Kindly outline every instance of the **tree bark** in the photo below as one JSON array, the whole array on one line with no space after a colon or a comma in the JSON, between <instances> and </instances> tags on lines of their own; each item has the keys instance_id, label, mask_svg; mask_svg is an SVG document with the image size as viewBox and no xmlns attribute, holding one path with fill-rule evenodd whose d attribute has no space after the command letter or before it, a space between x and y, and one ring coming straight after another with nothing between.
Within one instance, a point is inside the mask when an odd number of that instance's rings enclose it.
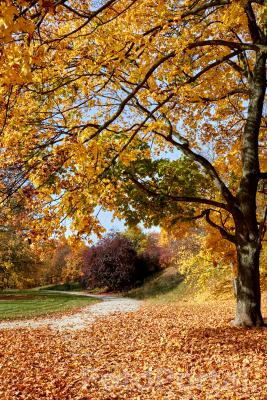
<instances>
[{"instance_id":1,"label":"tree bark","mask_svg":"<svg viewBox=\"0 0 267 400\"><path fill-rule=\"evenodd\" d=\"M261 302L259 260L261 245L261 240L257 220L257 210L256 199L257 189L260 173L258 147L258 140L262 115L266 86L266 54L258 53L256 57L255 65L253 73L253 80L251 84L251 93L246 124L244 128L242 148L242 176L237 196L238 206L234 214L236 229L235 240L237 249L238 271L236 282L237 302L236 317L234 324L240 326L263 326L264 322L261 313Z\"/></svg>"},{"instance_id":2,"label":"tree bark","mask_svg":"<svg viewBox=\"0 0 267 400\"><path fill-rule=\"evenodd\" d=\"M238 274L236 278L236 296L237 300L236 313L236 317L233 325L247 327L258 326L264 326L264 322L261 313L261 299L260 284L259 261L260 250L257 242L248 242L237 245L238 271Z\"/></svg>"}]
</instances>

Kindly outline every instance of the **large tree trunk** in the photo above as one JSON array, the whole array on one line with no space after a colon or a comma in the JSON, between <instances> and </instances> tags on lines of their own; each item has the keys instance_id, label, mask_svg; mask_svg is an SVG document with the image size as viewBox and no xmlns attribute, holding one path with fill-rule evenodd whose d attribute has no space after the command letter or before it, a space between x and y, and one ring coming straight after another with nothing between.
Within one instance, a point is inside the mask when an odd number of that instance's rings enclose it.
<instances>
[{"instance_id":1,"label":"large tree trunk","mask_svg":"<svg viewBox=\"0 0 267 400\"><path fill-rule=\"evenodd\" d=\"M242 148L242 176L237 196L238 208L234 215L236 228L236 233L235 238L236 242L238 265L238 275L236 281L236 287L237 307L235 325L242 326L263 326L264 324L261 312L260 278L259 269L259 260L261 244L261 240L257 220L257 213L256 196L260 170L259 165L258 140L262 115L266 85L266 70L265 72L266 54L258 52L256 58L250 96L247 119L244 129Z\"/></svg>"},{"instance_id":2,"label":"large tree trunk","mask_svg":"<svg viewBox=\"0 0 267 400\"><path fill-rule=\"evenodd\" d=\"M256 241L243 243L241 245L237 245L238 273L236 280L236 296L237 300L236 317L234 321L234 325L239 326L251 327L254 326L263 326L264 322L261 313L261 300L260 285L259 262L260 249Z\"/></svg>"}]
</instances>

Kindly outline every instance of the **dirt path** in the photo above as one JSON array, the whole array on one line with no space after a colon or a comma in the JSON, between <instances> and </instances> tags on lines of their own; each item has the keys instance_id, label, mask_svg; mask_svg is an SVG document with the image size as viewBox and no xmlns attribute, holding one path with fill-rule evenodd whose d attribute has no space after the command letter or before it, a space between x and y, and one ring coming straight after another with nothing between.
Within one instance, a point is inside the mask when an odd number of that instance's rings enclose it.
<instances>
[{"instance_id":1,"label":"dirt path","mask_svg":"<svg viewBox=\"0 0 267 400\"><path fill-rule=\"evenodd\" d=\"M54 316L36 320L32 319L20 321L0 322L0 329L36 328L45 327L49 327L50 329L61 330L77 330L82 329L91 324L99 317L104 316L118 312L132 312L138 310L142 303L140 300L102 295L90 295L80 292L60 292L70 294L81 295L95 298L101 300L101 302L85 307L77 313L60 317L52 317Z\"/></svg>"}]
</instances>

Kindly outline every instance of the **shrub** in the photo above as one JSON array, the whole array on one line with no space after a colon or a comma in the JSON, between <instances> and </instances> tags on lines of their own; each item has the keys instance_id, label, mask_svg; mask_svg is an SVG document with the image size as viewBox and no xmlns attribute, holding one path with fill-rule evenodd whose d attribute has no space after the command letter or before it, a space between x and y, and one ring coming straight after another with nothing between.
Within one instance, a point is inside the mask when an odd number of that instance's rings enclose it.
<instances>
[{"instance_id":1,"label":"shrub","mask_svg":"<svg viewBox=\"0 0 267 400\"><path fill-rule=\"evenodd\" d=\"M112 233L100 240L98 244L92 247L84 252L84 266L82 282L84 286L88 288L105 287L109 290L126 290L132 287L138 280L142 279L142 274L141 267L136 250L135 250L131 241L125 237L117 233Z\"/></svg>"}]
</instances>

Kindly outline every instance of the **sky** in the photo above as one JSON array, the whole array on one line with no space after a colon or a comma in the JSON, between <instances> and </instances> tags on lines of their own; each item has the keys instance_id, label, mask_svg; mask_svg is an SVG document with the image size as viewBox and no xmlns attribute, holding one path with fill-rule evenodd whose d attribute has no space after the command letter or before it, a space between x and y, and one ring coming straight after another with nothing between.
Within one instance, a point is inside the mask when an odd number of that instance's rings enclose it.
<instances>
[{"instance_id":1,"label":"sky","mask_svg":"<svg viewBox=\"0 0 267 400\"><path fill-rule=\"evenodd\" d=\"M127 227L124 222L124 220L120 220L116 218L113 218L113 213L109 211L105 211L101 210L98 216L99 219L102 226L106 229L107 233L113 231L124 231ZM152 227L148 229L143 227L141 223L139 226L141 227L143 231L147 233L152 232L159 232L159 227L157 226ZM95 243L99 239L96 237L97 236L93 234L92 233L91 238Z\"/></svg>"},{"instance_id":2,"label":"sky","mask_svg":"<svg viewBox=\"0 0 267 400\"><path fill-rule=\"evenodd\" d=\"M98 217L102 226L109 231L112 230L121 231L125 229L126 227L123 220L120 220L116 218L112 222L113 217L113 213L109 211L105 211L101 210Z\"/></svg>"}]
</instances>

